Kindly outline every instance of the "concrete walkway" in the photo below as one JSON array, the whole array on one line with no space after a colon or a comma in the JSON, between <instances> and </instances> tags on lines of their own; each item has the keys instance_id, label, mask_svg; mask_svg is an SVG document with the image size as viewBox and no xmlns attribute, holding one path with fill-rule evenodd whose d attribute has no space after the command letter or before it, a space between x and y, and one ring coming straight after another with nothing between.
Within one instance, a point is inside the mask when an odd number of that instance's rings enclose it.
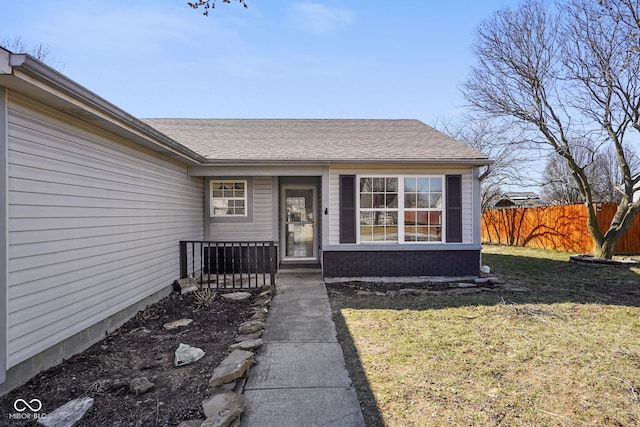
<instances>
[{"instance_id":1,"label":"concrete walkway","mask_svg":"<svg viewBox=\"0 0 640 427\"><path fill-rule=\"evenodd\" d=\"M272 302L263 337L264 344L257 354L255 366L251 369L244 393L248 403L240 425L247 427L267 427L334 426L339 427L364 426L361 410L355 391L352 387L345 365L343 352L337 341L335 326L332 320L327 291L318 270L281 270L278 274L275 297Z\"/></svg>"}]
</instances>

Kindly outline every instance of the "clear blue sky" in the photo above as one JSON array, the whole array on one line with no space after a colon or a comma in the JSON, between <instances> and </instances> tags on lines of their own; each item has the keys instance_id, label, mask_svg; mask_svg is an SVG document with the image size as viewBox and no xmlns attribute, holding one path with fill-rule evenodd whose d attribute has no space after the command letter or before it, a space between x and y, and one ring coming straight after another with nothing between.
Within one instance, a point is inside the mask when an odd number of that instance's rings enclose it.
<instances>
[{"instance_id":1,"label":"clear blue sky","mask_svg":"<svg viewBox=\"0 0 640 427\"><path fill-rule=\"evenodd\" d=\"M137 117L280 118L416 118L430 124L459 114L463 103L459 90L473 60L470 50L478 24L496 10L518 4L515 0L414 1L248 0L249 8L221 3L206 17L188 7L185 0L50 0L26 1L0 0L0 38L19 36L29 44L42 43L49 48L62 73Z\"/></svg>"}]
</instances>

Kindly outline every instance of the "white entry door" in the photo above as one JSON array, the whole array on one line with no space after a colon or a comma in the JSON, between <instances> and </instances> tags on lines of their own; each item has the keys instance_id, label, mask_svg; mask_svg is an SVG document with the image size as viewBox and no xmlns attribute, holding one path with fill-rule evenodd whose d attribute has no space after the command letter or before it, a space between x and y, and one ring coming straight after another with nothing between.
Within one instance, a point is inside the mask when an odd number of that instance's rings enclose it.
<instances>
[{"instance_id":1,"label":"white entry door","mask_svg":"<svg viewBox=\"0 0 640 427\"><path fill-rule=\"evenodd\" d=\"M283 205L282 209L283 217L283 222L282 226L283 234L284 249L283 260L317 260L317 228L316 207L317 199L315 186L284 186L282 192L282 197Z\"/></svg>"}]
</instances>

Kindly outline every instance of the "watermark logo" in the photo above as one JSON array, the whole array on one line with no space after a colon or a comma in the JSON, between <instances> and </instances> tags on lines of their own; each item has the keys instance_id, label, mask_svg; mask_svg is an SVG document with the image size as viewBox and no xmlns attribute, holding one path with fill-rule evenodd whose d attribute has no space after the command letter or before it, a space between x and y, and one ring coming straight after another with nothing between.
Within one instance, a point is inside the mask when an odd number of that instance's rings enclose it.
<instances>
[{"instance_id":1,"label":"watermark logo","mask_svg":"<svg viewBox=\"0 0 640 427\"><path fill-rule=\"evenodd\" d=\"M47 414L40 412L43 406L40 400L35 398L28 401L24 399L20 398L15 400L13 406L16 412L8 414L8 419L19 420L27 420L31 419L36 420L42 418Z\"/></svg>"}]
</instances>

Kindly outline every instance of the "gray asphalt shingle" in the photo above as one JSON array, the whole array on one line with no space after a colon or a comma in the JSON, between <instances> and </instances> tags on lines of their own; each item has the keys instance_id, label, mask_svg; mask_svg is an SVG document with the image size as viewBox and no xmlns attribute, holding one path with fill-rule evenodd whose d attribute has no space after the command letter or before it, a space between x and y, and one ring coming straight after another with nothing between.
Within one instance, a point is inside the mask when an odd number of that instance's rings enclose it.
<instances>
[{"instance_id":1,"label":"gray asphalt shingle","mask_svg":"<svg viewBox=\"0 0 640 427\"><path fill-rule=\"evenodd\" d=\"M338 119L168 119L141 119L146 123L183 145L205 157L211 162L250 161L351 162L445 162L486 164L488 160L487 156L416 120Z\"/></svg>"}]
</instances>

